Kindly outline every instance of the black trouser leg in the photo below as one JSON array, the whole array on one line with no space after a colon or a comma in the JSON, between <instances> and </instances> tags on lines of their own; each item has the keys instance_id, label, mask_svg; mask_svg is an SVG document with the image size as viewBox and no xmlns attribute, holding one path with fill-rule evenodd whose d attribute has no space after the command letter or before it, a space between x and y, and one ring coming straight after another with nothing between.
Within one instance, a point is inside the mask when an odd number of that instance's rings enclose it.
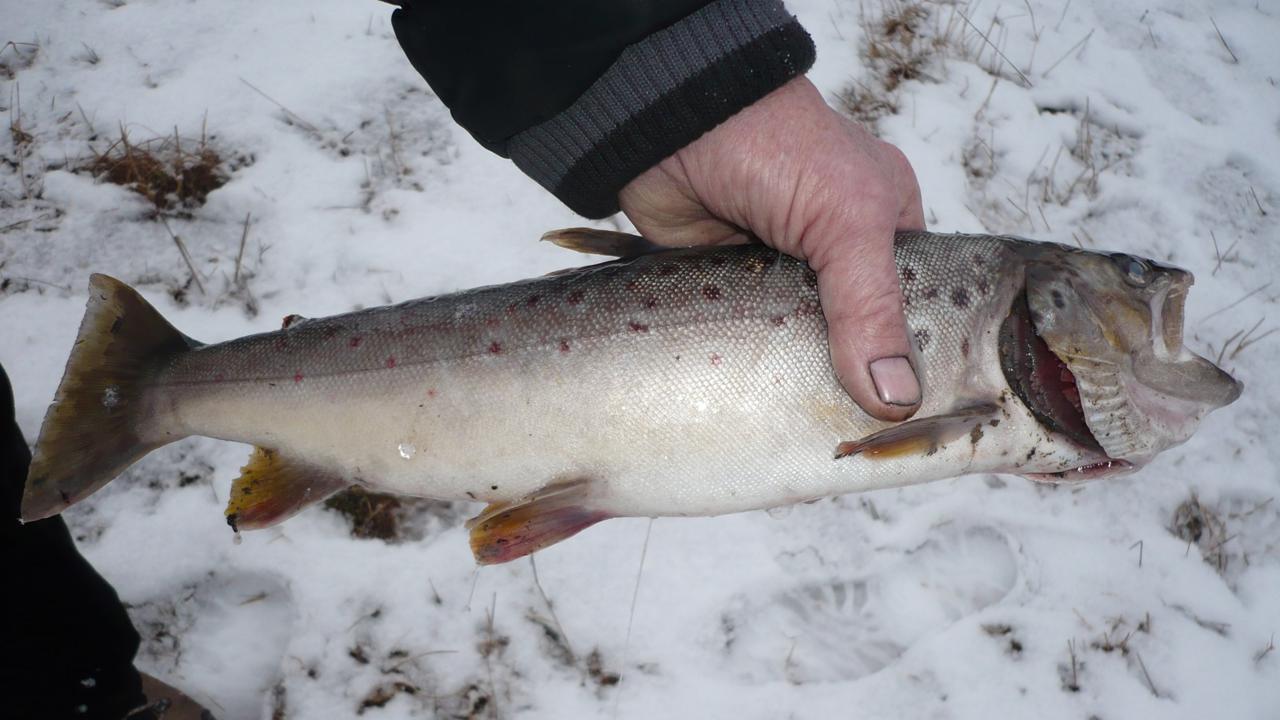
<instances>
[{"instance_id":1,"label":"black trouser leg","mask_svg":"<svg viewBox=\"0 0 1280 720\"><path fill-rule=\"evenodd\" d=\"M3 494L3 518L0 533L0 592L4 597L0 618L0 714L7 718L84 718L118 720L145 703L140 678L132 663L140 641L114 589L80 555L61 516L22 525L18 521L22 491L31 455L14 419L13 397L8 378L0 366L0 490Z\"/></svg>"}]
</instances>

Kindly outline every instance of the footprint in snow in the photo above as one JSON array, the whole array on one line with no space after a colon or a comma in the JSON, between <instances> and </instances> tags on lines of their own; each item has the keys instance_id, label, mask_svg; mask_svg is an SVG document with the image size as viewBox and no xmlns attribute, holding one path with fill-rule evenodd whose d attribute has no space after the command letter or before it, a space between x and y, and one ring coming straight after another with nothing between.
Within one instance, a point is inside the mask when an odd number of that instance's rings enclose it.
<instances>
[{"instance_id":1,"label":"footprint in snow","mask_svg":"<svg viewBox=\"0 0 1280 720\"><path fill-rule=\"evenodd\" d=\"M939 529L923 545L860 577L795 586L757 599L741 596L722 622L727 652L740 657L739 667L747 667L747 679L756 682L783 680L796 683L858 680L891 664L918 640L939 631L1007 596L1018 578L1014 556L1003 536L989 527Z\"/></svg>"}]
</instances>

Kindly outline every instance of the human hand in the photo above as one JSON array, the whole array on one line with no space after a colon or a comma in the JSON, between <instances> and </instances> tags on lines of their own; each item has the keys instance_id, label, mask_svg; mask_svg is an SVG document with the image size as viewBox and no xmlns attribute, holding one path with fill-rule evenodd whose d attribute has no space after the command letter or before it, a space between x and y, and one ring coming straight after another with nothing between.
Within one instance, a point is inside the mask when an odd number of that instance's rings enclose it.
<instances>
[{"instance_id":1,"label":"human hand","mask_svg":"<svg viewBox=\"0 0 1280 720\"><path fill-rule=\"evenodd\" d=\"M894 230L925 229L920 192L911 164L897 148L874 138L867 130L832 110L809 80L799 77L774 91L630 182L619 194L620 207L647 239L666 246L689 246L744 242L750 234L779 251L806 261L817 274L819 295L828 326L832 367L843 387L869 415L888 421L906 420L919 408L922 390L914 373L893 253Z\"/></svg>"}]
</instances>

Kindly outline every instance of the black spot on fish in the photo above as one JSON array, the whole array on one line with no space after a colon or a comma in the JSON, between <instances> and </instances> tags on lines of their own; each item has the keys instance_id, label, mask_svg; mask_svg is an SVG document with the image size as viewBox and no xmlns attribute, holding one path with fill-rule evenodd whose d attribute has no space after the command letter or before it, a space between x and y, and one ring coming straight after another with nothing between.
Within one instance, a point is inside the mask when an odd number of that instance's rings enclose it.
<instances>
[{"instance_id":1,"label":"black spot on fish","mask_svg":"<svg viewBox=\"0 0 1280 720\"><path fill-rule=\"evenodd\" d=\"M722 292L719 287L712 285L706 285L702 291L704 297L709 300L717 300L722 296Z\"/></svg>"},{"instance_id":2,"label":"black spot on fish","mask_svg":"<svg viewBox=\"0 0 1280 720\"><path fill-rule=\"evenodd\" d=\"M110 334L117 334L122 326L124 317L122 316L115 318L109 330Z\"/></svg>"},{"instance_id":3,"label":"black spot on fish","mask_svg":"<svg viewBox=\"0 0 1280 720\"><path fill-rule=\"evenodd\" d=\"M907 283L914 282L917 278L917 274L913 268L909 266L904 266L901 271L902 282Z\"/></svg>"},{"instance_id":4,"label":"black spot on fish","mask_svg":"<svg viewBox=\"0 0 1280 720\"><path fill-rule=\"evenodd\" d=\"M491 485L491 490L495 490L494 491L498 490L499 486L495 484L496 485Z\"/></svg>"},{"instance_id":5,"label":"black spot on fish","mask_svg":"<svg viewBox=\"0 0 1280 720\"><path fill-rule=\"evenodd\" d=\"M1052 300L1055 307L1059 309L1065 309L1065 300L1060 290L1054 289L1051 294Z\"/></svg>"},{"instance_id":6,"label":"black spot on fish","mask_svg":"<svg viewBox=\"0 0 1280 720\"><path fill-rule=\"evenodd\" d=\"M932 287L925 290L923 294L923 298L927 300L933 300L937 298L939 294L939 290L935 287Z\"/></svg>"},{"instance_id":7,"label":"black spot on fish","mask_svg":"<svg viewBox=\"0 0 1280 720\"><path fill-rule=\"evenodd\" d=\"M963 288L955 288L950 295L953 305L959 308L966 308L969 304L969 293Z\"/></svg>"},{"instance_id":8,"label":"black spot on fish","mask_svg":"<svg viewBox=\"0 0 1280 720\"><path fill-rule=\"evenodd\" d=\"M966 338L962 340L960 347L961 354L966 358L969 356L971 348L969 340Z\"/></svg>"},{"instance_id":9,"label":"black spot on fish","mask_svg":"<svg viewBox=\"0 0 1280 720\"><path fill-rule=\"evenodd\" d=\"M990 285L988 281L984 278L979 278L976 284L978 291L983 294L987 293L990 289Z\"/></svg>"},{"instance_id":10,"label":"black spot on fish","mask_svg":"<svg viewBox=\"0 0 1280 720\"><path fill-rule=\"evenodd\" d=\"M926 329L923 328L916 330L914 334L919 348L922 351L926 349L931 339L929 331Z\"/></svg>"},{"instance_id":11,"label":"black spot on fish","mask_svg":"<svg viewBox=\"0 0 1280 720\"><path fill-rule=\"evenodd\" d=\"M988 424L992 427L997 427L1000 423L1000 419L996 418L994 418L990 420Z\"/></svg>"},{"instance_id":12,"label":"black spot on fish","mask_svg":"<svg viewBox=\"0 0 1280 720\"><path fill-rule=\"evenodd\" d=\"M972 445L976 446L983 436L983 432L980 424L973 426L970 435L970 440Z\"/></svg>"}]
</instances>

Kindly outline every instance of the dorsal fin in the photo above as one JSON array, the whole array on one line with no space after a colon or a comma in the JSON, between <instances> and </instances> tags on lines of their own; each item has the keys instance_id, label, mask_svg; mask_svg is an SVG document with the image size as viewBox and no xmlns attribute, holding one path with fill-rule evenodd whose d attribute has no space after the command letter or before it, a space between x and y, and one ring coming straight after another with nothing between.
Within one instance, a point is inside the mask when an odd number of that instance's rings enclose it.
<instances>
[{"instance_id":1,"label":"dorsal fin","mask_svg":"<svg viewBox=\"0 0 1280 720\"><path fill-rule=\"evenodd\" d=\"M561 247L583 253L627 258L644 255L671 249L654 243L641 236L628 233L584 227L577 227L549 231L542 236L541 240L551 242Z\"/></svg>"},{"instance_id":2,"label":"dorsal fin","mask_svg":"<svg viewBox=\"0 0 1280 720\"><path fill-rule=\"evenodd\" d=\"M248 530L264 528L285 520L305 508L324 499L351 484L340 477L293 459L284 457L276 450L255 447L248 462L241 470L241 475L233 484L225 514L229 525L236 530Z\"/></svg>"}]
</instances>

